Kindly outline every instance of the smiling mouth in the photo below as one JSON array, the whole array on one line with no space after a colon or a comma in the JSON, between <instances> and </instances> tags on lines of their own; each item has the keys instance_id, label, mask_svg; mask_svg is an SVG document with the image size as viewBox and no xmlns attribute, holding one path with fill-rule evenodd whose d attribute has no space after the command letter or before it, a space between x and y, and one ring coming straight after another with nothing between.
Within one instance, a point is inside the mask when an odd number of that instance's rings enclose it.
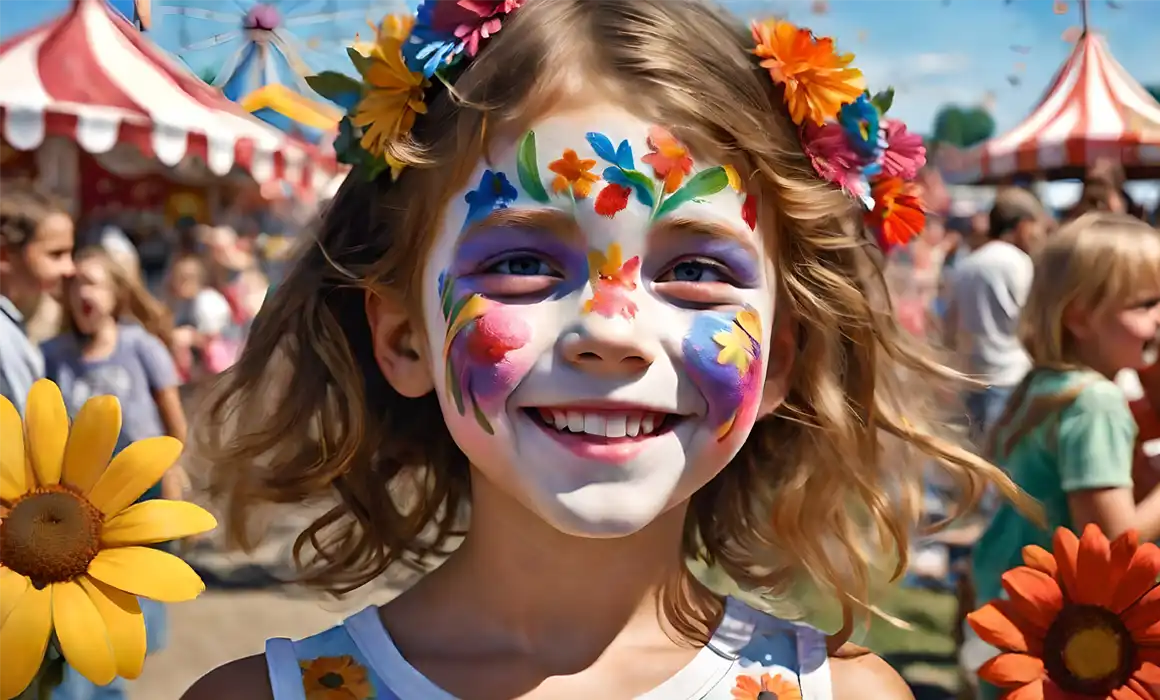
<instances>
[{"instance_id":1,"label":"smiling mouth","mask_svg":"<svg viewBox=\"0 0 1160 700\"><path fill-rule=\"evenodd\" d=\"M545 430L563 435L581 437L597 442L616 441L631 441L649 438L670 432L683 417L675 414L644 410L598 410L586 408L554 407L524 409L526 413Z\"/></svg>"}]
</instances>

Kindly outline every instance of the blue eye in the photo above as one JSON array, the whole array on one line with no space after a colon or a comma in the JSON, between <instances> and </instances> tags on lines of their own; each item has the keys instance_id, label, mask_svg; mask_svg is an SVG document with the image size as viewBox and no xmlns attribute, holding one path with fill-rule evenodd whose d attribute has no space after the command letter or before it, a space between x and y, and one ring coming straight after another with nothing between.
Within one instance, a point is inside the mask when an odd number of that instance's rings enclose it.
<instances>
[{"instance_id":1,"label":"blue eye","mask_svg":"<svg viewBox=\"0 0 1160 700\"><path fill-rule=\"evenodd\" d=\"M524 276L550 276L555 274L554 270L549 265L539 258L531 255L526 255L508 258L500 261L490 267L487 272L493 274Z\"/></svg>"},{"instance_id":2,"label":"blue eye","mask_svg":"<svg viewBox=\"0 0 1160 700\"><path fill-rule=\"evenodd\" d=\"M691 260L678 263L670 271L671 281L696 283L701 282L731 282L718 265L701 261Z\"/></svg>"}]
</instances>

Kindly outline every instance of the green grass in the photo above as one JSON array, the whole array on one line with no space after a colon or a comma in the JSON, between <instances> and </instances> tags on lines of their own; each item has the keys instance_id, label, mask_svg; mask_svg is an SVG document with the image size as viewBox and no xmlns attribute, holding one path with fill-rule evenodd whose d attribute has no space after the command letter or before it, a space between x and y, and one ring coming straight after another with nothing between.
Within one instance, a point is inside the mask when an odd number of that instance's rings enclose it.
<instances>
[{"instance_id":1,"label":"green grass","mask_svg":"<svg viewBox=\"0 0 1160 700\"><path fill-rule=\"evenodd\" d=\"M894 588L879 603L882 610L910 624L912 629L902 629L878 616L874 618L862 644L886 659L913 685L917 698L953 697L961 689L952 631L956 607L954 595L914 589Z\"/></svg>"}]
</instances>

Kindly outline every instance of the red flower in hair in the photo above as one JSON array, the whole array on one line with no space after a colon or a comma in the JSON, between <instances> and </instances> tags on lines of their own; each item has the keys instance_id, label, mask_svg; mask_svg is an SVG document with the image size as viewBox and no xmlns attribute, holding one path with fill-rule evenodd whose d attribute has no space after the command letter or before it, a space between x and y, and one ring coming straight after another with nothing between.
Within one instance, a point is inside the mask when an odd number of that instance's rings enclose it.
<instances>
[{"instance_id":1,"label":"red flower in hair","mask_svg":"<svg viewBox=\"0 0 1160 700\"><path fill-rule=\"evenodd\" d=\"M916 187L900 178L881 176L871 181L871 194L874 201L874 209L866 215L867 224L877 232L879 243L883 250L888 250L897 245L905 245L925 227L925 211Z\"/></svg>"}]
</instances>

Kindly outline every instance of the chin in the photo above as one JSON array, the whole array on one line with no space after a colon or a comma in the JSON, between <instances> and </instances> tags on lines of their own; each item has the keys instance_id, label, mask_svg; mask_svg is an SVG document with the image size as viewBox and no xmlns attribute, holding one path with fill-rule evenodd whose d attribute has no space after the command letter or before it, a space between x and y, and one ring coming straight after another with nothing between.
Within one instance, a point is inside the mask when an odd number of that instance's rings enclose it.
<instances>
[{"instance_id":1,"label":"chin","mask_svg":"<svg viewBox=\"0 0 1160 700\"><path fill-rule=\"evenodd\" d=\"M663 494L643 494L641 490L629 484L593 484L575 492L560 494L542 494L533 505L535 512L549 525L563 534L575 537L594 539L612 539L632 535L643 529L659 517L669 507L669 499Z\"/></svg>"}]
</instances>

